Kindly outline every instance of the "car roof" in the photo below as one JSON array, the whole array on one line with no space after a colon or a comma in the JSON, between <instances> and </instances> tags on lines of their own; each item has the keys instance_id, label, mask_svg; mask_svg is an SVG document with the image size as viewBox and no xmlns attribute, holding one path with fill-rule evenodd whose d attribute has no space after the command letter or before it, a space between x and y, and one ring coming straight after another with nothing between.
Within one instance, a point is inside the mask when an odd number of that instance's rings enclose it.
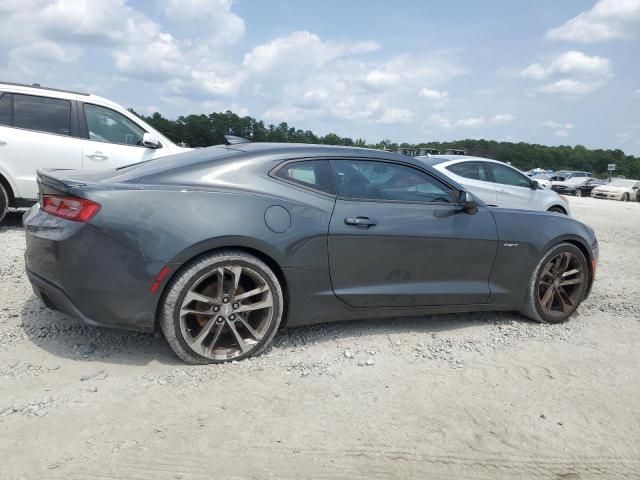
<instances>
[{"instance_id":1,"label":"car roof","mask_svg":"<svg viewBox=\"0 0 640 480\"><path fill-rule=\"evenodd\" d=\"M429 165L433 166L441 163L450 162L479 161L496 163L505 165L509 165L504 162L497 160L482 157L463 155L431 155L427 156L422 156L414 157Z\"/></svg>"},{"instance_id":2,"label":"car roof","mask_svg":"<svg viewBox=\"0 0 640 480\"><path fill-rule=\"evenodd\" d=\"M25 95L44 96L54 98L87 102L92 102L117 109L124 109L122 106L105 98L93 94L61 89L45 87L38 85L29 85L7 82L0 82L0 92L23 94Z\"/></svg>"}]
</instances>

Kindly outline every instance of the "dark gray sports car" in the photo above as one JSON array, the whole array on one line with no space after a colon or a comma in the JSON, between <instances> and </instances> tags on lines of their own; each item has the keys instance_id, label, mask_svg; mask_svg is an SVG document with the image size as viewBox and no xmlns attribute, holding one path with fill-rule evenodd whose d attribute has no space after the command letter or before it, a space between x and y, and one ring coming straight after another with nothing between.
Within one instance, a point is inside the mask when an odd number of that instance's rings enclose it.
<instances>
[{"instance_id":1,"label":"dark gray sports car","mask_svg":"<svg viewBox=\"0 0 640 480\"><path fill-rule=\"evenodd\" d=\"M310 145L245 143L207 148L100 173L65 171L37 172L41 201L25 214L27 273L37 295L49 306L91 324L152 332L159 327L178 356L188 363L220 362L254 355L266 349L279 327L345 319L383 317L462 311L513 310L538 321L557 323L570 317L592 288L598 254L597 240L591 228L562 214L487 207L448 178L415 159L377 150Z\"/></svg>"}]
</instances>

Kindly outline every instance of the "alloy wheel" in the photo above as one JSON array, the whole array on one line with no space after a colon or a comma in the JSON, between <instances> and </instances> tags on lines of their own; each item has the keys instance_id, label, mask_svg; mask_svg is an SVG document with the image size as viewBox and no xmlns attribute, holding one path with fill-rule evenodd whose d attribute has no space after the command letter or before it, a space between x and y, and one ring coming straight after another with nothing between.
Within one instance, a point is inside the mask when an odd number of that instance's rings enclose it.
<instances>
[{"instance_id":1,"label":"alloy wheel","mask_svg":"<svg viewBox=\"0 0 640 480\"><path fill-rule=\"evenodd\" d=\"M179 313L179 322L182 335L189 348L199 355L214 360L229 360L248 353L255 349L267 333L274 319L274 302L273 293L266 279L255 270L245 265L231 264L218 267L204 274L194 282L183 297Z\"/></svg>"},{"instance_id":2,"label":"alloy wheel","mask_svg":"<svg viewBox=\"0 0 640 480\"><path fill-rule=\"evenodd\" d=\"M545 315L552 318L566 317L575 311L582 299L587 278L586 270L576 255L571 252L562 252L550 259L543 268L538 281L538 300L540 307Z\"/></svg>"}]
</instances>

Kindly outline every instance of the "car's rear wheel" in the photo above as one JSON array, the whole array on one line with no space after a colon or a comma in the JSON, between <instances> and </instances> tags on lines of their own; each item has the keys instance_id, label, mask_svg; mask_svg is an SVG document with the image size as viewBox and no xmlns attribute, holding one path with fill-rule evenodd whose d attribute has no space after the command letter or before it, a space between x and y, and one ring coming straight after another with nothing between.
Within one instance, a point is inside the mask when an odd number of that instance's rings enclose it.
<instances>
[{"instance_id":1,"label":"car's rear wheel","mask_svg":"<svg viewBox=\"0 0 640 480\"><path fill-rule=\"evenodd\" d=\"M2 222L8 210L9 204L9 198L6 190L4 186L0 183L0 223Z\"/></svg>"},{"instance_id":2,"label":"car's rear wheel","mask_svg":"<svg viewBox=\"0 0 640 480\"><path fill-rule=\"evenodd\" d=\"M577 197L582 197L583 194L581 189L577 189L575 193Z\"/></svg>"},{"instance_id":3,"label":"car's rear wheel","mask_svg":"<svg viewBox=\"0 0 640 480\"><path fill-rule=\"evenodd\" d=\"M540 322L549 323L560 323L569 318L576 310L584 298L587 289L589 278L588 264L582 251L572 244L562 243L552 248L541 260L533 273L530 283L525 305L521 312L524 316Z\"/></svg>"},{"instance_id":4,"label":"car's rear wheel","mask_svg":"<svg viewBox=\"0 0 640 480\"><path fill-rule=\"evenodd\" d=\"M630 196L629 193L624 193L621 198L621 201L626 202L628 202L630 200Z\"/></svg>"},{"instance_id":5,"label":"car's rear wheel","mask_svg":"<svg viewBox=\"0 0 640 480\"><path fill-rule=\"evenodd\" d=\"M191 364L219 363L254 356L264 351L271 342L280 324L284 308L284 300L280 282L272 270L261 260L242 251L227 250L206 255L184 268L170 284L165 295L160 315L160 326L172 350L184 361Z\"/></svg>"}]
</instances>

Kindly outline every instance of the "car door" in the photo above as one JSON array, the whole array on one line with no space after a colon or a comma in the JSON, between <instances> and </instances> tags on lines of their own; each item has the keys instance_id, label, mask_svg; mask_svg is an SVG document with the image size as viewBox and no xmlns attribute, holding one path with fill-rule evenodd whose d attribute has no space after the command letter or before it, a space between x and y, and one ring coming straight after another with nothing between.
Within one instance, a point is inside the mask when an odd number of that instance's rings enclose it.
<instances>
[{"instance_id":1,"label":"car door","mask_svg":"<svg viewBox=\"0 0 640 480\"><path fill-rule=\"evenodd\" d=\"M77 129L77 122L74 103L68 100L43 96L4 93L0 98L5 112L9 112L10 116L4 115L0 125L0 168L12 179L17 191L16 196L23 199L37 200L36 170L41 168L62 169L81 169L81 140L73 136Z\"/></svg>"},{"instance_id":2,"label":"car door","mask_svg":"<svg viewBox=\"0 0 640 480\"><path fill-rule=\"evenodd\" d=\"M501 207L523 209L536 210L540 209L541 200L540 191L532 187L532 183L530 179L512 167L498 163L486 162L490 165L496 185L497 193L497 205Z\"/></svg>"},{"instance_id":3,"label":"car door","mask_svg":"<svg viewBox=\"0 0 640 480\"><path fill-rule=\"evenodd\" d=\"M103 106L84 102L81 106L80 116L84 139L82 152L83 168L88 169L104 169L115 168L126 165L155 158L162 155L162 149L147 148L142 143L145 130L131 119L112 109Z\"/></svg>"},{"instance_id":4,"label":"car door","mask_svg":"<svg viewBox=\"0 0 640 480\"><path fill-rule=\"evenodd\" d=\"M331 281L335 294L346 303L355 307L392 307L479 304L486 302L489 295L489 278L497 246L497 231L493 217L488 209L480 208L476 214L465 213L456 202L458 191L422 170L403 164L367 159L340 159L331 162L336 184L337 198L330 224L328 246Z\"/></svg>"},{"instance_id":5,"label":"car door","mask_svg":"<svg viewBox=\"0 0 640 480\"><path fill-rule=\"evenodd\" d=\"M493 175L489 164L485 162L475 161L461 161L446 166L445 169L457 176L453 178L477 197L489 205L496 205L497 197L496 185L493 181Z\"/></svg>"}]
</instances>

